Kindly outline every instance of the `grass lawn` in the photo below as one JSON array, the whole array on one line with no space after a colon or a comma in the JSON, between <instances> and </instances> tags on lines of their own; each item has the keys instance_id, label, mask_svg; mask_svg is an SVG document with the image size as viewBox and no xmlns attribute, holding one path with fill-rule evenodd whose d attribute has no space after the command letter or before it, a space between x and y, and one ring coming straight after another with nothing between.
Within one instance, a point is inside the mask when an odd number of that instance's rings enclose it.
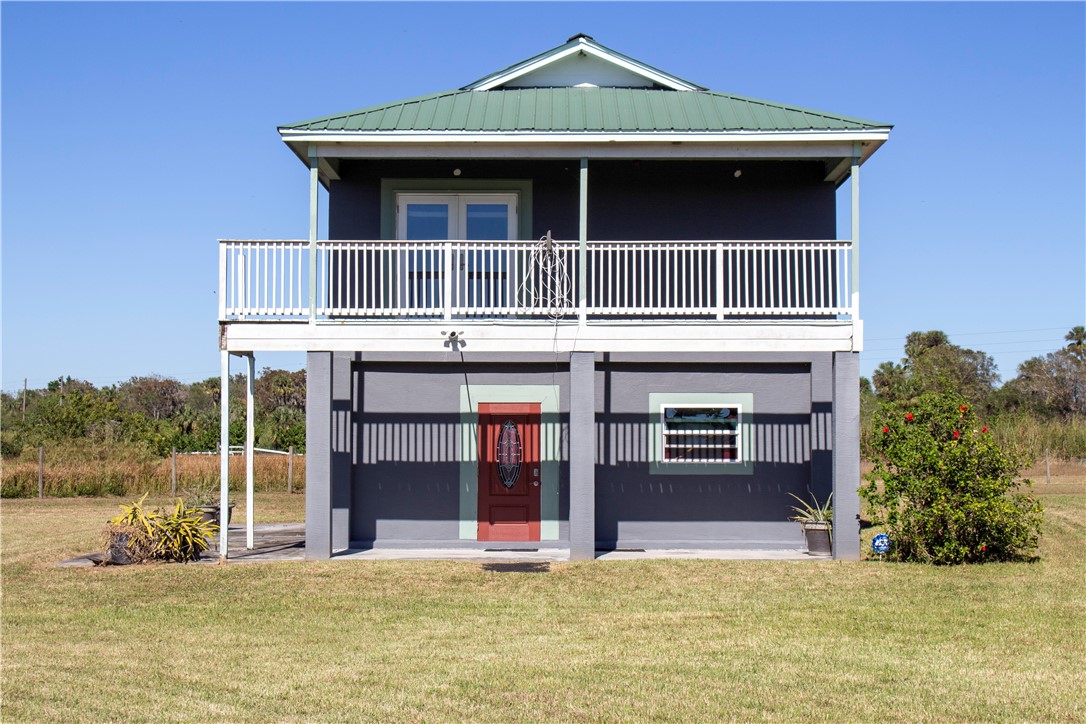
<instances>
[{"instance_id":1,"label":"grass lawn","mask_svg":"<svg viewBox=\"0 0 1086 724\"><path fill-rule=\"evenodd\" d=\"M470 563L370 561L210 566L156 565L99 569L57 569L51 563L94 548L101 523L116 510L117 499L12 500L2 503L2 721L139 720L438 720L489 719L850 720L1086 720L1086 487L1079 483L1036 487L1047 507L1040 563L942 568L862 562L637 561L551 564L546 572L512 572ZM303 496L257 496L259 520L298 520Z\"/></svg>"}]
</instances>

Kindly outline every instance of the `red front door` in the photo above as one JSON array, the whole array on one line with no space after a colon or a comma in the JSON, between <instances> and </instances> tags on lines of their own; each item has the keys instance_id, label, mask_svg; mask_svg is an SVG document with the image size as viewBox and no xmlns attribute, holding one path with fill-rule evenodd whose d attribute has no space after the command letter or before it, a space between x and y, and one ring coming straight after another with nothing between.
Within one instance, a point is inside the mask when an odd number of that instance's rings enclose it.
<instances>
[{"instance_id":1,"label":"red front door","mask_svg":"<svg viewBox=\"0 0 1086 724\"><path fill-rule=\"evenodd\" d=\"M541 411L539 403L479 403L479 474L478 539L500 541L538 541L540 537L540 427Z\"/></svg>"}]
</instances>

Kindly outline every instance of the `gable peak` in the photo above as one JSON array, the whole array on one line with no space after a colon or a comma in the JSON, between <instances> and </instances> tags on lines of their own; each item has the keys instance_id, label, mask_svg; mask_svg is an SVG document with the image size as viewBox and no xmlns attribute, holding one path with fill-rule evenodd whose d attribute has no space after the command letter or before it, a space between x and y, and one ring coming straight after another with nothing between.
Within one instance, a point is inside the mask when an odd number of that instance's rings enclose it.
<instances>
[{"instance_id":1,"label":"gable peak","mask_svg":"<svg viewBox=\"0 0 1086 724\"><path fill-rule=\"evenodd\" d=\"M461 89L481 91L509 88L580 87L653 88L672 90L707 90L702 87L606 47L586 33L576 33L563 44L484 77Z\"/></svg>"}]
</instances>

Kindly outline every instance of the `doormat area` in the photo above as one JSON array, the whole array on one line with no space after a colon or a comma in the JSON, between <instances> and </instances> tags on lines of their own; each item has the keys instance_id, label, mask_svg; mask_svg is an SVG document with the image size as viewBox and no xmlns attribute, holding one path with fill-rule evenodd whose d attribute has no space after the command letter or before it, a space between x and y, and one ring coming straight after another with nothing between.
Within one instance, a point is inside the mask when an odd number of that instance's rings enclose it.
<instances>
[{"instance_id":1,"label":"doormat area","mask_svg":"<svg viewBox=\"0 0 1086 724\"><path fill-rule=\"evenodd\" d=\"M520 562L500 563L495 562L482 564L481 568L485 571L511 573L546 573L550 572L550 563L546 562Z\"/></svg>"}]
</instances>

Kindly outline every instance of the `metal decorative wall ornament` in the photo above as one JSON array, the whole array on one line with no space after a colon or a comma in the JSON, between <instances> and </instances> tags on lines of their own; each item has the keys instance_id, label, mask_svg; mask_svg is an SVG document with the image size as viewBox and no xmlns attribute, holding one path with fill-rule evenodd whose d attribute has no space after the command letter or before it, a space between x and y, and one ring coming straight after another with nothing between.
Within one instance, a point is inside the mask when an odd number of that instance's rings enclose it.
<instances>
[{"instance_id":1,"label":"metal decorative wall ornament","mask_svg":"<svg viewBox=\"0 0 1086 724\"><path fill-rule=\"evenodd\" d=\"M520 435L516 425L512 420L507 420L502 426L497 443L497 460L499 477L503 485L508 489L513 488L519 478L522 461L522 445Z\"/></svg>"}]
</instances>

